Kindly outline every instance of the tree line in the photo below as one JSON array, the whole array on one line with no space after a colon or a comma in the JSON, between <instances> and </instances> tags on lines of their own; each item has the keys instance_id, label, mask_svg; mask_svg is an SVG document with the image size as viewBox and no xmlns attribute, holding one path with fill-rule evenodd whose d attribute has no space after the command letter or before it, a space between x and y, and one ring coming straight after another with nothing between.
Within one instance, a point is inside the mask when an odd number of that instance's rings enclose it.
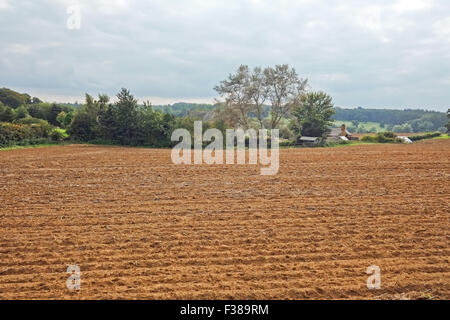
<instances>
[{"instance_id":1,"label":"tree line","mask_svg":"<svg viewBox=\"0 0 450 320\"><path fill-rule=\"evenodd\" d=\"M87 93L84 105L73 105L42 102L39 98L4 88L0 89L0 145L23 143L37 143L47 139L55 141L70 139L74 141L139 146L170 147L175 143L170 140L173 131L178 128L185 128L193 133L194 120L203 120L204 130L215 127L225 133L226 128L280 129L280 137L293 141L300 136L325 137L334 120L352 120L357 128L359 121L367 121L380 122L385 129L399 132L418 131L450 130L450 108L447 114L421 110L411 110L347 109L335 108L331 97L327 93L310 91L308 85L308 80L300 77L295 70L287 65L278 65L266 68L256 67L252 69L245 65L240 65L236 72L231 74L214 88L220 97L214 105L179 103L172 106L153 106L147 101L141 104L125 87L117 94L116 102L112 103L107 95L101 94L96 99ZM384 123L380 120L401 123L396 125Z\"/></svg>"}]
</instances>

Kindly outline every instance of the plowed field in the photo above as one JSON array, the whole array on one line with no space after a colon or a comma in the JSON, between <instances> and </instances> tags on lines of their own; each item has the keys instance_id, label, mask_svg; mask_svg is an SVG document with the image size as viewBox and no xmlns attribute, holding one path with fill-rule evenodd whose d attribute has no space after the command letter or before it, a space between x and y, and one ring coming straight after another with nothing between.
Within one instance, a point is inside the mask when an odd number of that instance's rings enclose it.
<instances>
[{"instance_id":1,"label":"plowed field","mask_svg":"<svg viewBox=\"0 0 450 320\"><path fill-rule=\"evenodd\" d=\"M409 145L367 145L341 148L287 149L280 150L280 172L274 176L260 176L258 167L247 165L173 165L170 158L170 150L72 145L68 146L0 151L0 299L41 299L45 298L82 299L118 298L175 299L346 299L351 298L412 299L421 298L450 299L450 140L432 140ZM74 264L81 268L81 290L72 292L66 288L67 266ZM366 268L375 264L381 268L381 290L368 290Z\"/></svg>"}]
</instances>

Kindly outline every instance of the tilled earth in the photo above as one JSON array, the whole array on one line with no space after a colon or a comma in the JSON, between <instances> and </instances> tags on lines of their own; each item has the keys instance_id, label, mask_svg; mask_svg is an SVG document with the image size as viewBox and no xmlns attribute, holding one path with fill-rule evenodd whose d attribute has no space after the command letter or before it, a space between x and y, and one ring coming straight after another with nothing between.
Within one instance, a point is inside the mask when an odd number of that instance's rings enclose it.
<instances>
[{"instance_id":1,"label":"tilled earth","mask_svg":"<svg viewBox=\"0 0 450 320\"><path fill-rule=\"evenodd\" d=\"M0 299L329 299L450 299L450 196L450 140L433 140L409 145L374 145L337 148L280 149L280 172L274 176L261 176L256 165L172 165L169 150L74 145L57 147L0 151ZM67 265L79 265L81 272L81 290L69 291L66 286ZM375 264L381 268L381 290L368 290L366 268Z\"/></svg>"}]
</instances>

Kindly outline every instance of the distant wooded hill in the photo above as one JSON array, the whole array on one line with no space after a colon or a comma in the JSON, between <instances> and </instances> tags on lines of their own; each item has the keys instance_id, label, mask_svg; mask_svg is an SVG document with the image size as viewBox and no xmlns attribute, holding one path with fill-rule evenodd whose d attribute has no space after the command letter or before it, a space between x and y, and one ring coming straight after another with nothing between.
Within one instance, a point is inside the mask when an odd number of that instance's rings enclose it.
<instances>
[{"instance_id":1,"label":"distant wooded hill","mask_svg":"<svg viewBox=\"0 0 450 320\"><path fill-rule=\"evenodd\" d=\"M434 111L418 110L407 109L403 110L377 109L368 109L360 108L352 109L336 108L336 113L333 118L337 121L334 122L343 121L351 121L353 125L351 128L354 132L365 132L361 123L378 123L382 129L383 128L397 132L421 132L436 131L447 132L445 126L447 122L447 117L446 113Z\"/></svg>"},{"instance_id":2,"label":"distant wooded hill","mask_svg":"<svg viewBox=\"0 0 450 320\"><path fill-rule=\"evenodd\" d=\"M398 125L418 119L429 120L433 122L440 122L443 126L446 122L446 114L442 112L421 110L406 109L404 110L376 109L357 108L353 109L336 108L336 113L333 118L337 120L346 121L372 122L376 122L386 124Z\"/></svg>"},{"instance_id":3,"label":"distant wooded hill","mask_svg":"<svg viewBox=\"0 0 450 320\"><path fill-rule=\"evenodd\" d=\"M181 103L177 103L170 105L154 105L152 106L154 110L172 114L176 116L184 116L188 115L192 111L213 111L216 107L216 105L208 104L203 104L189 103L179 102Z\"/></svg>"},{"instance_id":4,"label":"distant wooded hill","mask_svg":"<svg viewBox=\"0 0 450 320\"><path fill-rule=\"evenodd\" d=\"M358 123L376 123L380 124L382 128L396 126L405 126L405 131L430 131L437 130L444 127L447 122L447 117L444 112L408 109L402 110L380 109L368 109L362 108L348 109L336 107L336 114L332 117L337 121L354 121L357 128ZM198 112L213 111L217 105L205 104L183 103L176 103L172 105L153 106L154 109L165 113L170 113L176 116L194 115ZM269 117L269 107L265 105L264 112L264 116Z\"/></svg>"}]
</instances>

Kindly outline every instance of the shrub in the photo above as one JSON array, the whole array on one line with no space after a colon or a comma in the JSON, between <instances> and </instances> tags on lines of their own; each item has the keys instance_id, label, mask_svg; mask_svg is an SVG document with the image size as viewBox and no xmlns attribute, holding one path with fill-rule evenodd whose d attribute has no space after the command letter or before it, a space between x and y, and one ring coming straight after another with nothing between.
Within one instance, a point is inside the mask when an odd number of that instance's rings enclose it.
<instances>
[{"instance_id":1,"label":"shrub","mask_svg":"<svg viewBox=\"0 0 450 320\"><path fill-rule=\"evenodd\" d=\"M399 143L402 141L392 132L387 131L389 132L380 132L378 133L374 136L365 136L360 140L364 142L381 143Z\"/></svg>"},{"instance_id":2,"label":"shrub","mask_svg":"<svg viewBox=\"0 0 450 320\"><path fill-rule=\"evenodd\" d=\"M324 145L330 147L336 146L343 145L348 145L352 142L345 140L339 140L337 141L329 142Z\"/></svg>"},{"instance_id":3,"label":"shrub","mask_svg":"<svg viewBox=\"0 0 450 320\"><path fill-rule=\"evenodd\" d=\"M76 113L68 129L68 133L76 140L81 141L89 141L98 138L99 127L97 119L97 115L92 112L89 112L85 110L81 110L80 112Z\"/></svg>"},{"instance_id":4,"label":"shrub","mask_svg":"<svg viewBox=\"0 0 450 320\"><path fill-rule=\"evenodd\" d=\"M375 139L375 137L369 136L366 136L362 137L361 141L366 142L376 142Z\"/></svg>"},{"instance_id":5,"label":"shrub","mask_svg":"<svg viewBox=\"0 0 450 320\"><path fill-rule=\"evenodd\" d=\"M287 140L283 140L279 142L279 147L288 147L295 146L295 141Z\"/></svg>"},{"instance_id":6,"label":"shrub","mask_svg":"<svg viewBox=\"0 0 450 320\"><path fill-rule=\"evenodd\" d=\"M21 145L30 144L35 141L40 141L41 138L47 141L48 136L51 129L51 126L43 124L23 125L25 124L0 123L0 146L6 146Z\"/></svg>"},{"instance_id":7,"label":"shrub","mask_svg":"<svg viewBox=\"0 0 450 320\"><path fill-rule=\"evenodd\" d=\"M28 117L21 119L15 120L14 123L19 124L25 124L29 125L34 124L49 125L47 121L42 119L36 118L29 116Z\"/></svg>"},{"instance_id":8,"label":"shrub","mask_svg":"<svg viewBox=\"0 0 450 320\"><path fill-rule=\"evenodd\" d=\"M410 136L409 139L413 141L417 141L425 139L430 139L435 137L439 137L441 134L440 132L435 132L433 133L428 133L421 135Z\"/></svg>"},{"instance_id":9,"label":"shrub","mask_svg":"<svg viewBox=\"0 0 450 320\"><path fill-rule=\"evenodd\" d=\"M390 131L385 131L387 132L382 132L376 135L378 135L383 136L387 138L396 138L396 137L395 133Z\"/></svg>"},{"instance_id":10,"label":"shrub","mask_svg":"<svg viewBox=\"0 0 450 320\"><path fill-rule=\"evenodd\" d=\"M62 141L68 138L68 134L65 131L65 130L58 128L56 128L52 130L49 136L52 141Z\"/></svg>"}]
</instances>

